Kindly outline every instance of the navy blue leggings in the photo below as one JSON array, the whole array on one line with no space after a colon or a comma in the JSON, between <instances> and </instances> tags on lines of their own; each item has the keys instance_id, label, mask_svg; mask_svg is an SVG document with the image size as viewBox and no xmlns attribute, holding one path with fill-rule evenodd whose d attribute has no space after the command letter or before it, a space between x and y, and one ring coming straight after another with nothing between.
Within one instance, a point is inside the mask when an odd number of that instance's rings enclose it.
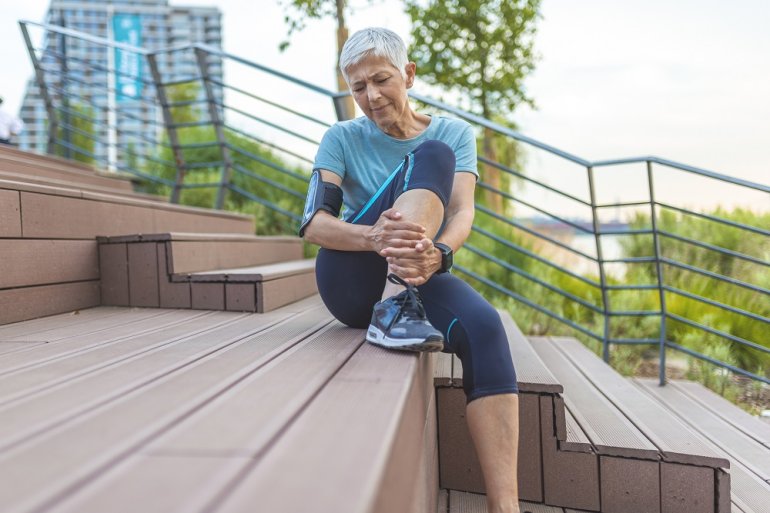
<instances>
[{"instance_id":1,"label":"navy blue leggings","mask_svg":"<svg viewBox=\"0 0 770 513\"><path fill-rule=\"evenodd\" d=\"M428 282L418 287L430 322L445 335L445 352L457 354L463 364L463 386L468 402L489 395L518 392L516 376L506 335L498 313L482 296L466 283L454 275L443 273L432 276ZM333 250L321 248L317 258L316 275L319 292L326 306L337 319L349 326L357 328L368 328L374 304L379 301L384 289L387 272L387 261L375 252L354 252ZM366 205L350 219L355 224L374 225L381 213L391 207L399 195L407 190L426 189L436 192L446 208L450 195L454 177L455 159L451 148L440 141L426 141L409 154Z\"/></svg>"}]
</instances>

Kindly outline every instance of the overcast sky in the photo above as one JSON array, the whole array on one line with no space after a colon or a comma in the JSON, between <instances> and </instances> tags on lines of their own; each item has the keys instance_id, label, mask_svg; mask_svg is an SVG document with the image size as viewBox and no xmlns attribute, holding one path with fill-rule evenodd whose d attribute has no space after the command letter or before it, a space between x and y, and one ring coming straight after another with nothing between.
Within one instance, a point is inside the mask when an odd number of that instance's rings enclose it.
<instances>
[{"instance_id":1,"label":"overcast sky","mask_svg":"<svg viewBox=\"0 0 770 513\"><path fill-rule=\"evenodd\" d=\"M523 109L512 116L524 134L590 160L651 154L770 185L770 0L758 0L544 0L535 48L542 58L525 86L538 105L537 110ZM286 34L281 7L273 0L192 0L172 4L218 5L223 12L225 50L333 89L334 85L335 36L333 21L311 22L284 54L276 49ZM17 113L26 81L32 73L16 21L20 18L42 21L49 0L1 1L0 50L3 71L0 75L0 91L7 109ZM409 21L397 0L351 0L355 12L349 23L351 31L373 25L387 26L399 32L408 42ZM671 182L683 188L677 194L692 193L692 205L743 204L770 210L768 195L743 195L740 190L730 191L728 199L720 189L689 190L683 177ZM626 180L615 170L616 179L609 179L608 195L616 199Z\"/></svg>"}]
</instances>

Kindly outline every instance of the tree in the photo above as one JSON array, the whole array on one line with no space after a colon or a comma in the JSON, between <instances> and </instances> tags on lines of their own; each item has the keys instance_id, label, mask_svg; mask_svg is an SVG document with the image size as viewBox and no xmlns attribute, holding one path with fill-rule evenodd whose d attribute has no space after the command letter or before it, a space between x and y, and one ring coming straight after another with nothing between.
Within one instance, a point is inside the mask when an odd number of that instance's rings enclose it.
<instances>
[{"instance_id":1,"label":"tree","mask_svg":"<svg viewBox=\"0 0 770 513\"><path fill-rule=\"evenodd\" d=\"M287 37L291 37L295 32L301 31L305 26L306 19L320 19L332 15L337 21L337 61L336 72L338 91L347 91L348 87L339 68L339 57L343 47L348 38L348 29L346 23L346 12L348 8L348 0L283 0L282 3L287 12L285 16L285 21L289 26L289 31ZM355 113L353 100L351 95L344 101L345 109L344 116L348 119L354 118ZM290 45L287 39L279 47L282 51ZM289 12L292 8L295 12L293 17Z\"/></svg>"},{"instance_id":2,"label":"tree","mask_svg":"<svg viewBox=\"0 0 770 513\"><path fill-rule=\"evenodd\" d=\"M523 84L524 80L534 69L536 58L533 48L534 38L541 0L427 0L405 0L406 10L412 20L412 45L409 56L418 64L419 76L427 82L461 94L467 103L468 110L490 120L500 120L510 125L512 112L521 104L535 105L533 99L527 95ZM485 129L482 143L484 156L495 162L495 138L493 130ZM490 166L482 166L487 183L498 189L504 186L500 171ZM497 211L502 211L502 198L498 195L487 194L488 204Z\"/></svg>"}]
</instances>

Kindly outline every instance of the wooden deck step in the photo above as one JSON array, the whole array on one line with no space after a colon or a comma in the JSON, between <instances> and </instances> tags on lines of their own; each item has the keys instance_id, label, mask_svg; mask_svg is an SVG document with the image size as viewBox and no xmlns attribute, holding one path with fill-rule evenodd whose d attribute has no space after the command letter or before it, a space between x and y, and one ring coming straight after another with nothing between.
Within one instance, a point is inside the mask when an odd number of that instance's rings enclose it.
<instances>
[{"instance_id":1,"label":"wooden deck step","mask_svg":"<svg viewBox=\"0 0 770 513\"><path fill-rule=\"evenodd\" d=\"M747 513L758 513L770 505L770 447L770 429L764 424L697 383L669 381L665 387L659 387L656 380L642 379L632 380L646 393L657 401L691 430L699 434L715 452L730 460L731 493L732 501Z\"/></svg>"},{"instance_id":2,"label":"wooden deck step","mask_svg":"<svg viewBox=\"0 0 770 513\"><path fill-rule=\"evenodd\" d=\"M139 347L152 333L127 338L125 326L104 332L108 344L92 343L53 359L41 353L38 368L49 367L49 376L39 375L40 382L52 384L0 407L0 416L12 422L0 424L0 501L9 513L26 511L95 513L100 512L245 511L423 512L436 510L438 479L435 405L432 382L435 355L394 352L363 343L363 331L340 326L315 297L267 314L248 315L223 312L174 312L192 317L164 334ZM51 327L57 344L78 343L77 335ZM114 319L114 308L104 312Z\"/></svg>"},{"instance_id":3,"label":"wooden deck step","mask_svg":"<svg viewBox=\"0 0 770 513\"><path fill-rule=\"evenodd\" d=\"M440 494L438 513L487 513L487 501L485 495L459 491L441 489ZM581 513L580 511L571 509L564 509L560 507L549 506L542 504L521 501L519 504L521 513Z\"/></svg>"},{"instance_id":4,"label":"wooden deck step","mask_svg":"<svg viewBox=\"0 0 770 513\"><path fill-rule=\"evenodd\" d=\"M22 150L12 146L5 145L0 148L0 156L7 157L23 158L58 165L66 166L70 168L86 172L93 173L97 172L96 168L88 164L58 156L44 153L38 153L31 151Z\"/></svg>"},{"instance_id":5,"label":"wooden deck step","mask_svg":"<svg viewBox=\"0 0 770 513\"><path fill-rule=\"evenodd\" d=\"M102 303L107 305L265 312L317 293L313 260L302 260L302 241L296 237L262 237L237 234L210 234L162 233L99 238Z\"/></svg>"},{"instance_id":6,"label":"wooden deck step","mask_svg":"<svg viewBox=\"0 0 770 513\"><path fill-rule=\"evenodd\" d=\"M612 404L657 448L660 462L637 460L637 471L622 474L624 478L617 488L608 488L606 477L618 471L618 464L625 468L629 463L601 455L600 459L602 482L602 507L606 507L605 493L619 500L630 496L617 494L629 486L636 487L643 482L660 483L660 503L662 512L685 511L730 511L729 475L726 471L731 463L707 445L673 415L643 393L632 383L618 374L577 340L568 338L533 339L534 346L545 359L552 358L561 362L561 370L551 367L560 379L572 375L571 379L588 383L604 398L594 402ZM577 408L582 411L587 406L576 396ZM591 430L586 429L589 439L593 436ZM565 397L570 393L568 388Z\"/></svg>"},{"instance_id":7,"label":"wooden deck step","mask_svg":"<svg viewBox=\"0 0 770 513\"><path fill-rule=\"evenodd\" d=\"M13 181L24 182L39 185L46 185L69 188L75 187L81 190L93 192L123 196L127 196L151 201L168 202L168 197L137 192L132 189L121 186L117 188L103 182L93 183L89 181L83 181L73 180L68 176L48 176L30 175L4 171L5 167L0 163L0 179Z\"/></svg>"}]
</instances>

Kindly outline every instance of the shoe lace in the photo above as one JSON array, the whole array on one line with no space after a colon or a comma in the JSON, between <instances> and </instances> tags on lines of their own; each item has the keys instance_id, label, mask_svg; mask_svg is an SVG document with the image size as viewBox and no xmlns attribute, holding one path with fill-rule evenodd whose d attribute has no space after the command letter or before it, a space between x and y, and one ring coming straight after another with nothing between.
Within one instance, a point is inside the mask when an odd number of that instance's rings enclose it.
<instances>
[{"instance_id":1,"label":"shoe lace","mask_svg":"<svg viewBox=\"0 0 770 513\"><path fill-rule=\"evenodd\" d=\"M424 307L418 291L416 287L408 283L396 275L391 273L387 278L392 283L401 285L405 287L405 291L394 297L395 301L399 304L399 314L410 319L424 319L426 316Z\"/></svg>"}]
</instances>

